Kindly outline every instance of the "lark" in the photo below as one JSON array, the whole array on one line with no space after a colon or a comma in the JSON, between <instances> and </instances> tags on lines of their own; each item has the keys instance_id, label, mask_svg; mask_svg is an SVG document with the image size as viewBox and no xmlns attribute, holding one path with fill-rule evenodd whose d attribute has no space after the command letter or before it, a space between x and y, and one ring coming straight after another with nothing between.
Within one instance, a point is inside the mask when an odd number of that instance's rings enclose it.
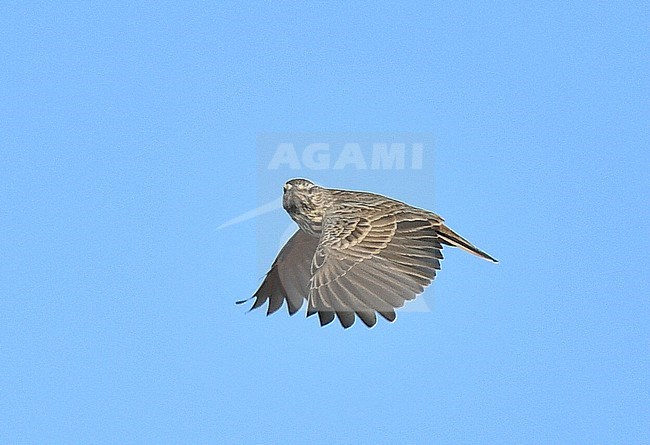
<instances>
[{"instance_id":1,"label":"lark","mask_svg":"<svg viewBox=\"0 0 650 445\"><path fill-rule=\"evenodd\" d=\"M396 318L395 309L416 298L434 279L443 259L442 250L444 246L456 247L494 263L498 261L446 226L443 219L436 214L381 195L367 192L331 189L321 187L306 179L291 179L284 185L283 206L299 228L280 251L261 285L251 298L236 302L241 304L255 297L251 310L260 307L268 301L267 316L278 311L285 301L290 315L296 314L307 300L307 316L317 314L322 327L337 318L344 328L352 327L357 316L368 328L377 324L377 314L392 323Z\"/></svg>"}]
</instances>

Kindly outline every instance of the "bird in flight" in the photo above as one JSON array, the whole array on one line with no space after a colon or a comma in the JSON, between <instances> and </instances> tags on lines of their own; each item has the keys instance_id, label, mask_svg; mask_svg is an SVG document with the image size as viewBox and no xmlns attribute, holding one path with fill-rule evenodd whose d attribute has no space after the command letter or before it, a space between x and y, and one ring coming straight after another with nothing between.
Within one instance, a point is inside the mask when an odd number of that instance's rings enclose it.
<instances>
[{"instance_id":1,"label":"bird in flight","mask_svg":"<svg viewBox=\"0 0 650 445\"><path fill-rule=\"evenodd\" d=\"M457 247L486 260L497 263L496 259L479 249L445 225L443 219L436 214L381 195L366 192L330 189L319 186L306 179L291 179L284 186L283 207L300 227L280 251L261 285L252 297L236 302L241 304L255 297L251 310L259 307L268 301L267 316L279 310L285 301L290 315L296 314L307 299L307 317L317 313L322 327L337 318L345 329L355 323L355 315L369 328L377 323L377 313L390 322L396 319L395 309L403 306L405 301L414 299L431 283L440 267L443 246Z\"/></svg>"}]
</instances>

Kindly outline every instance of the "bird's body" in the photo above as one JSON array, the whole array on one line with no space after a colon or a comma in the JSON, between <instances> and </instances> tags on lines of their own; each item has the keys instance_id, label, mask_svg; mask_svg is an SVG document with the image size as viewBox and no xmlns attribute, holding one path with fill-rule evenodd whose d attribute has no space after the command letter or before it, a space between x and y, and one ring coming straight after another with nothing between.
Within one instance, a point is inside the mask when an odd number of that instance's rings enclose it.
<instances>
[{"instance_id":1,"label":"bird's body","mask_svg":"<svg viewBox=\"0 0 650 445\"><path fill-rule=\"evenodd\" d=\"M284 185L283 206L300 228L282 249L261 286L254 296L256 300L252 308L256 308L269 300L268 314L277 311L285 300L290 314L297 312L306 298L308 302L307 316L318 313L321 325L329 324L336 316L344 327L352 326L357 315L369 328L376 323L376 312L391 322L395 319L394 309L419 295L434 278L440 267L442 245L455 246L487 260L497 262L494 258L477 248L447 227L442 218L434 213L374 193L322 188L305 179L292 179Z\"/></svg>"}]
</instances>

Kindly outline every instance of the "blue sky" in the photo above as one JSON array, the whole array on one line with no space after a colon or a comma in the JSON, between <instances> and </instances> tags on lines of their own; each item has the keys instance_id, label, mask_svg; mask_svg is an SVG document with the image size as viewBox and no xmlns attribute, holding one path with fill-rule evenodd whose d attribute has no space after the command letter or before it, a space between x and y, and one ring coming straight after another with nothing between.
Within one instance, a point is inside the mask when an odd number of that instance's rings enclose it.
<instances>
[{"instance_id":1,"label":"blue sky","mask_svg":"<svg viewBox=\"0 0 650 445\"><path fill-rule=\"evenodd\" d=\"M645 3L485 2L438 4L380 2L179 4L175 2L39 3L5 1L0 7L0 356L0 443L344 444L349 443L644 443L650 441L649 163L650 159L649 8ZM285 171L269 174L259 163L269 153L257 143L259 134L292 133L368 134L425 133L436 141L423 171L304 171L327 186L360 188L388 194L442 214L450 226L502 261L496 266L457 251L446 250L442 273L424 296L430 312L403 311L395 324L381 323L371 331L358 324L346 331L335 325L320 329L316 319L279 313L269 318L233 303L253 293L289 220L281 210L218 231L214 228L280 193Z\"/></svg>"}]
</instances>

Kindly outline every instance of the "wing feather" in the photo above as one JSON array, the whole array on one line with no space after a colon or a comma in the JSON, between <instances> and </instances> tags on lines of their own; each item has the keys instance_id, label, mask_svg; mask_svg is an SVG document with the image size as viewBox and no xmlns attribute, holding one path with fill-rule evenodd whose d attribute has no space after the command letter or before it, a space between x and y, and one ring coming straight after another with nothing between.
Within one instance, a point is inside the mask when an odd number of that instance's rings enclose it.
<instances>
[{"instance_id":1,"label":"wing feather","mask_svg":"<svg viewBox=\"0 0 650 445\"><path fill-rule=\"evenodd\" d=\"M293 315L301 308L304 300L309 296L309 284L311 277L311 263L320 240L299 229L287 242L279 253L261 285L252 298L256 298L250 310L258 308L268 301L267 316L280 309L285 300L289 314ZM248 300L244 300L237 303L242 303Z\"/></svg>"},{"instance_id":2,"label":"wing feather","mask_svg":"<svg viewBox=\"0 0 650 445\"><path fill-rule=\"evenodd\" d=\"M378 211L376 216L355 216L354 212L327 214L323 221L321 238L312 262L309 297L311 313L333 312L345 329L354 323L355 313L368 327L376 324L375 311L391 322L395 319L394 309L403 306L405 301L414 299L434 279L442 258L442 245L437 235L435 222L415 213L394 211L388 214ZM324 321L331 322L333 318L328 315Z\"/></svg>"}]
</instances>

